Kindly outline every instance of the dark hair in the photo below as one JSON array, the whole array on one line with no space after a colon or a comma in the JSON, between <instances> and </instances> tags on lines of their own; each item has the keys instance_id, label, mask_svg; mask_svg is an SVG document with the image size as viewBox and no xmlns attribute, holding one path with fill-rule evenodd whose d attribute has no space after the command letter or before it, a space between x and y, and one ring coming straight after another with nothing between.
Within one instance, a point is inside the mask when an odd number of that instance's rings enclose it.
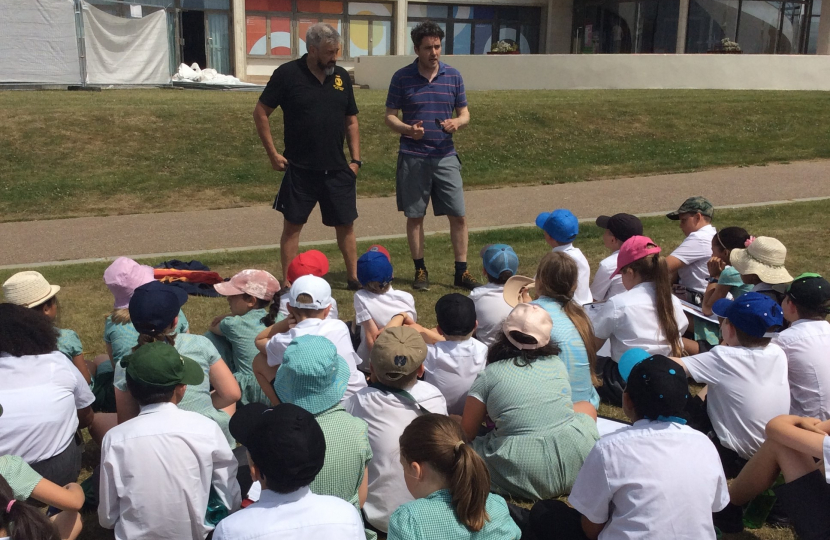
<instances>
[{"instance_id":1,"label":"dark hair","mask_svg":"<svg viewBox=\"0 0 830 540\"><path fill-rule=\"evenodd\" d=\"M498 277L491 276L489 273L485 272L489 283L492 283L500 285L504 285L508 279L509 279L515 274L510 270L505 270L500 273Z\"/></svg>"},{"instance_id":2,"label":"dark hair","mask_svg":"<svg viewBox=\"0 0 830 540\"><path fill-rule=\"evenodd\" d=\"M389 380L385 378L383 379L382 383L387 386L398 389L405 389L413 384L417 378L419 369L416 370L409 374L401 377L395 380Z\"/></svg>"},{"instance_id":3,"label":"dark hair","mask_svg":"<svg viewBox=\"0 0 830 540\"><path fill-rule=\"evenodd\" d=\"M447 480L454 510L457 518L466 528L473 532L480 531L490 519L486 511L486 504L490 489L490 474L484 461L466 441L459 423L444 415L426 414L417 417L406 427L399 440L401 456L408 462L428 463Z\"/></svg>"},{"instance_id":4,"label":"dark hair","mask_svg":"<svg viewBox=\"0 0 830 540\"><path fill-rule=\"evenodd\" d=\"M641 277L644 282L654 282L656 294L655 303L655 308L659 326L667 340L673 357L680 357L683 351L681 338L672 301L672 288L666 259L659 254L653 254L633 262L622 269L630 269Z\"/></svg>"},{"instance_id":5,"label":"dark hair","mask_svg":"<svg viewBox=\"0 0 830 540\"><path fill-rule=\"evenodd\" d=\"M288 289L284 287L275 293L271 302L268 306L268 313L259 321L267 327L274 325L279 314L280 302L281 297Z\"/></svg>"},{"instance_id":6,"label":"dark hair","mask_svg":"<svg viewBox=\"0 0 830 540\"><path fill-rule=\"evenodd\" d=\"M60 540L60 536L56 527L47 517L34 507L22 501L15 501L7 513L5 510L14 498L13 491L4 477L0 476L0 526L4 529L12 540Z\"/></svg>"},{"instance_id":7,"label":"dark hair","mask_svg":"<svg viewBox=\"0 0 830 540\"><path fill-rule=\"evenodd\" d=\"M826 303L819 309L812 308L801 305L794 299L788 296L789 300L793 303L799 318L802 319L825 320L830 312L830 303Z\"/></svg>"},{"instance_id":8,"label":"dark hair","mask_svg":"<svg viewBox=\"0 0 830 540\"><path fill-rule=\"evenodd\" d=\"M46 354L57 350L57 344L58 332L52 322L42 311L4 302L0 307L0 351L16 357Z\"/></svg>"},{"instance_id":9,"label":"dark hair","mask_svg":"<svg viewBox=\"0 0 830 540\"><path fill-rule=\"evenodd\" d=\"M520 367L529 366L539 358L550 356L556 356L560 354L560 349L557 343L552 340L545 346L535 349L519 349L508 340L506 335L502 333L494 344L489 348L487 358L487 365L500 361L512 359L515 366ZM511 337L518 342L526 344L533 344L537 343L536 339L526 334L516 331L511 331Z\"/></svg>"},{"instance_id":10,"label":"dark hair","mask_svg":"<svg viewBox=\"0 0 830 540\"><path fill-rule=\"evenodd\" d=\"M416 51L416 53L419 48L424 37L436 37L443 41L445 33L438 24L431 21L426 21L420 23L413 28L410 34Z\"/></svg>"},{"instance_id":11,"label":"dark hair","mask_svg":"<svg viewBox=\"0 0 830 540\"><path fill-rule=\"evenodd\" d=\"M126 373L126 382L128 390L134 399L142 406L158 403L162 403L171 402L176 385L170 386L156 386L137 381L132 378Z\"/></svg>"},{"instance_id":12,"label":"dark hair","mask_svg":"<svg viewBox=\"0 0 830 540\"><path fill-rule=\"evenodd\" d=\"M728 227L723 229L722 229L716 233L716 239L722 248L727 250L738 249L744 249L746 241L749 240L750 236L746 230L740 227Z\"/></svg>"},{"instance_id":13,"label":"dark hair","mask_svg":"<svg viewBox=\"0 0 830 540\"><path fill-rule=\"evenodd\" d=\"M42 312L46 309L51 307L57 303L57 295L54 295L47 300L40 304L29 309L34 309Z\"/></svg>"}]
</instances>

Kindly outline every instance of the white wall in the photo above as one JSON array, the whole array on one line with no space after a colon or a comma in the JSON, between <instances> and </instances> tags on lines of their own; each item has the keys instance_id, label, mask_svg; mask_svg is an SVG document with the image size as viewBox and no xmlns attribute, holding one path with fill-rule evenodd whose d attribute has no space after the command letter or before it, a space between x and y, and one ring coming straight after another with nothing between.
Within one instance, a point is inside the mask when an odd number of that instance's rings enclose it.
<instances>
[{"instance_id":1,"label":"white wall","mask_svg":"<svg viewBox=\"0 0 830 540\"><path fill-rule=\"evenodd\" d=\"M830 56L782 55L610 55L493 55L445 56L441 59L461 71L467 90L542 89L754 89L777 90L830 90ZM387 89L393 73L413 58L409 57L362 57L355 64L355 78L357 83L375 89Z\"/></svg>"}]
</instances>

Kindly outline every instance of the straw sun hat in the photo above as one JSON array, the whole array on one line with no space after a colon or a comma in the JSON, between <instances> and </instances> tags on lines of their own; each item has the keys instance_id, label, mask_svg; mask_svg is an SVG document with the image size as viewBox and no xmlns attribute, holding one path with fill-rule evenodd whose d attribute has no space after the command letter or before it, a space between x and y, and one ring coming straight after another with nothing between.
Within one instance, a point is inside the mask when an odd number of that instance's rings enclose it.
<instances>
[{"instance_id":1,"label":"straw sun hat","mask_svg":"<svg viewBox=\"0 0 830 540\"><path fill-rule=\"evenodd\" d=\"M756 274L762 282L772 285L781 284L792 282L793 278L785 268L785 263L787 251L785 246L775 238L762 236L749 240L746 249L733 249L730 253L730 263L741 275Z\"/></svg>"},{"instance_id":2,"label":"straw sun hat","mask_svg":"<svg viewBox=\"0 0 830 540\"><path fill-rule=\"evenodd\" d=\"M49 284L47 280L38 272L34 271L25 271L14 274L2 286L4 295L7 302L17 305L29 308L35 307L44 303L56 295L60 290L60 286Z\"/></svg>"}]
</instances>

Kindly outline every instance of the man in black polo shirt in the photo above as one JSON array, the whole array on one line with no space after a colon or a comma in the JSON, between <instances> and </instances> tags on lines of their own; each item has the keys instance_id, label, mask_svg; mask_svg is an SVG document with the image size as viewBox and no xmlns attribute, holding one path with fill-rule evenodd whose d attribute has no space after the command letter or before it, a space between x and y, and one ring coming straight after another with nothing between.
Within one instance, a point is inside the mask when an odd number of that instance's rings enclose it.
<instances>
[{"instance_id":1,"label":"man in black polo shirt","mask_svg":"<svg viewBox=\"0 0 830 540\"><path fill-rule=\"evenodd\" d=\"M259 136L267 152L273 169L285 173L273 207L284 215L284 224L280 242L283 274L298 252L300 233L315 205L319 202L324 225L334 227L347 272L348 288L359 289L356 271L356 245L353 224L358 216L356 206L356 176L361 166L359 144L358 113L350 78L346 70L335 65L340 46L340 35L331 25L319 23L312 26L306 34L307 54L300 59L283 64L275 70L254 111L254 118ZM283 108L285 150L282 156L277 152L272 138L268 117L278 106ZM347 162L343 150L344 137L348 140L351 162Z\"/></svg>"}]
</instances>

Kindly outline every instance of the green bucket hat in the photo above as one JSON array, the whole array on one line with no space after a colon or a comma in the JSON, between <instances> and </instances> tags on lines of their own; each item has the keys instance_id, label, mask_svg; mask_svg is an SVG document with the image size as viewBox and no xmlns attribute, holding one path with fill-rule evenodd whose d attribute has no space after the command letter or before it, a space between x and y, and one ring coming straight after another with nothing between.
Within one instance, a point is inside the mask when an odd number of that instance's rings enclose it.
<instances>
[{"instance_id":1,"label":"green bucket hat","mask_svg":"<svg viewBox=\"0 0 830 540\"><path fill-rule=\"evenodd\" d=\"M320 336L306 335L298 337L291 342L284 353L283 361L278 371L273 385L280 402L294 404L315 415L332 408L340 402L346 391L350 375L349 367L345 360L338 354L335 345L329 340Z\"/></svg>"},{"instance_id":2,"label":"green bucket hat","mask_svg":"<svg viewBox=\"0 0 830 540\"><path fill-rule=\"evenodd\" d=\"M688 213L699 213L710 218L713 217L714 211L713 205L705 198L701 196L695 196L689 198L680 206L678 210L667 214L666 217L673 220L679 220L681 214Z\"/></svg>"},{"instance_id":3,"label":"green bucket hat","mask_svg":"<svg viewBox=\"0 0 830 540\"><path fill-rule=\"evenodd\" d=\"M172 346L163 342L156 341L139 347L135 352L122 358L121 363L130 377L137 382L152 386L167 387L181 384L188 385L197 385L203 382L205 375L200 365L192 359L183 356Z\"/></svg>"}]
</instances>

